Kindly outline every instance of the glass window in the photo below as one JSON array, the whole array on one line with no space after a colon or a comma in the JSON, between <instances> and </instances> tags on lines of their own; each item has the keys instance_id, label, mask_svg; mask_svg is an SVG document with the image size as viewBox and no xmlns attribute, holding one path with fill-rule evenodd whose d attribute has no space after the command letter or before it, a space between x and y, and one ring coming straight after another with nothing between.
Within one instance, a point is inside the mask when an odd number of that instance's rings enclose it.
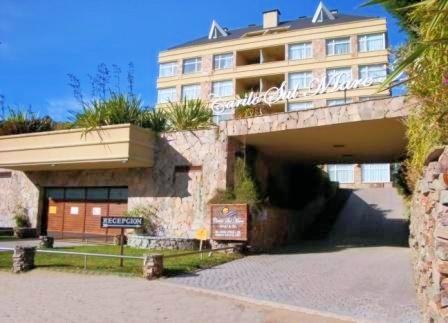
<instances>
[{"instance_id":1,"label":"glass window","mask_svg":"<svg viewBox=\"0 0 448 323\"><path fill-rule=\"evenodd\" d=\"M343 99L345 98L342 98L338 99L331 99L327 100L327 106L333 106L342 105L350 103L352 103L352 99L351 98Z\"/></svg>"},{"instance_id":2,"label":"glass window","mask_svg":"<svg viewBox=\"0 0 448 323\"><path fill-rule=\"evenodd\" d=\"M46 196L48 199L59 200L63 200L64 198L64 189L62 188L47 188L46 191Z\"/></svg>"},{"instance_id":3,"label":"glass window","mask_svg":"<svg viewBox=\"0 0 448 323\"><path fill-rule=\"evenodd\" d=\"M331 86L333 86L337 80L340 85L340 83L344 83L352 80L352 71L350 67L343 67L345 68L341 68L327 69L326 75L327 79L327 83Z\"/></svg>"},{"instance_id":4,"label":"glass window","mask_svg":"<svg viewBox=\"0 0 448 323\"><path fill-rule=\"evenodd\" d=\"M226 81L221 81L213 82L212 85L212 92L215 97L221 97L232 96L233 94L233 84L232 80L228 80Z\"/></svg>"},{"instance_id":5,"label":"glass window","mask_svg":"<svg viewBox=\"0 0 448 323\"><path fill-rule=\"evenodd\" d=\"M308 89L310 86L311 81L313 77L311 72L299 72L297 73L293 73L289 74L288 85L289 89L296 89L294 88L303 89Z\"/></svg>"},{"instance_id":6,"label":"glass window","mask_svg":"<svg viewBox=\"0 0 448 323\"><path fill-rule=\"evenodd\" d=\"M177 62L170 62L166 63L161 63L159 66L159 77L168 77L176 75L177 69Z\"/></svg>"},{"instance_id":7,"label":"glass window","mask_svg":"<svg viewBox=\"0 0 448 323\"><path fill-rule=\"evenodd\" d=\"M350 42L350 37L344 37L346 38L341 38L331 39L327 40L326 43L327 55L331 56L332 55L339 55L346 54L350 53L351 49Z\"/></svg>"},{"instance_id":8,"label":"glass window","mask_svg":"<svg viewBox=\"0 0 448 323\"><path fill-rule=\"evenodd\" d=\"M291 60L295 60L311 58L312 56L312 44L311 42L307 42L305 43L301 43L289 45L289 59Z\"/></svg>"},{"instance_id":9,"label":"glass window","mask_svg":"<svg viewBox=\"0 0 448 323\"><path fill-rule=\"evenodd\" d=\"M219 54L214 56L214 68L215 70L232 68L233 66L233 54L231 53L227 53L225 54Z\"/></svg>"},{"instance_id":10,"label":"glass window","mask_svg":"<svg viewBox=\"0 0 448 323\"><path fill-rule=\"evenodd\" d=\"M378 64L376 65L370 65L360 66L359 69L359 76L361 79L366 78L370 78L374 80L374 82L381 82L386 78L387 74L386 66L383 64Z\"/></svg>"},{"instance_id":11,"label":"glass window","mask_svg":"<svg viewBox=\"0 0 448 323\"><path fill-rule=\"evenodd\" d=\"M363 183L385 183L390 182L390 164L364 164L360 167L362 167L362 179Z\"/></svg>"},{"instance_id":12,"label":"glass window","mask_svg":"<svg viewBox=\"0 0 448 323\"><path fill-rule=\"evenodd\" d=\"M186 85L182 86L182 100L187 100L196 99L200 98L200 84L193 84L189 85Z\"/></svg>"},{"instance_id":13,"label":"glass window","mask_svg":"<svg viewBox=\"0 0 448 323\"><path fill-rule=\"evenodd\" d=\"M108 199L108 195L109 191L108 188L87 188L87 199L90 200L103 200L103 201Z\"/></svg>"},{"instance_id":14,"label":"glass window","mask_svg":"<svg viewBox=\"0 0 448 323\"><path fill-rule=\"evenodd\" d=\"M184 60L183 63L183 74L190 74L200 72L202 67L202 61L200 57L196 57L198 58L193 58Z\"/></svg>"},{"instance_id":15,"label":"glass window","mask_svg":"<svg viewBox=\"0 0 448 323\"><path fill-rule=\"evenodd\" d=\"M383 33L378 33L380 34L376 34L362 35L358 36L358 43L359 51L362 52L367 52L380 50L384 50L385 48L385 34Z\"/></svg>"},{"instance_id":16,"label":"glass window","mask_svg":"<svg viewBox=\"0 0 448 323\"><path fill-rule=\"evenodd\" d=\"M294 111L305 110L310 109L314 107L313 103L310 101L306 101L308 102L297 102L289 103L288 106L288 111Z\"/></svg>"},{"instance_id":17,"label":"glass window","mask_svg":"<svg viewBox=\"0 0 448 323\"><path fill-rule=\"evenodd\" d=\"M65 199L68 200L85 200L85 189L83 188L67 188L65 192Z\"/></svg>"},{"instance_id":18,"label":"glass window","mask_svg":"<svg viewBox=\"0 0 448 323\"><path fill-rule=\"evenodd\" d=\"M342 183L354 183L354 165L352 164L332 164L328 165L328 173L331 181Z\"/></svg>"},{"instance_id":19,"label":"glass window","mask_svg":"<svg viewBox=\"0 0 448 323\"><path fill-rule=\"evenodd\" d=\"M114 201L121 200L127 200L128 198L128 188L110 188L110 194L109 199Z\"/></svg>"},{"instance_id":20,"label":"glass window","mask_svg":"<svg viewBox=\"0 0 448 323\"><path fill-rule=\"evenodd\" d=\"M175 87L172 87L168 88L164 88L158 89L158 95L157 102L160 103L166 103L172 101L176 101L177 99L177 92Z\"/></svg>"}]
</instances>

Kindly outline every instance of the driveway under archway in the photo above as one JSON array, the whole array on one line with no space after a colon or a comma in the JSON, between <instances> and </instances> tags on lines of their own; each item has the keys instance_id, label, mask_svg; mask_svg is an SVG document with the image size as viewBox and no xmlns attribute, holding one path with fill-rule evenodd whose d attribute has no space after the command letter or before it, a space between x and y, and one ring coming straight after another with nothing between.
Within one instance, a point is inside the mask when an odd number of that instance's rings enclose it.
<instances>
[{"instance_id":1,"label":"driveway under archway","mask_svg":"<svg viewBox=\"0 0 448 323\"><path fill-rule=\"evenodd\" d=\"M352 317L357 320L366 320L380 322L421 322L415 294L411 271L410 252L407 246L408 226L404 215L405 211L402 199L393 188L356 190L352 193L338 217L329 237L321 241L307 241L300 244L279 250L274 253L251 256L191 275L187 275L169 279L171 282L263 300L272 301Z\"/></svg>"}]
</instances>

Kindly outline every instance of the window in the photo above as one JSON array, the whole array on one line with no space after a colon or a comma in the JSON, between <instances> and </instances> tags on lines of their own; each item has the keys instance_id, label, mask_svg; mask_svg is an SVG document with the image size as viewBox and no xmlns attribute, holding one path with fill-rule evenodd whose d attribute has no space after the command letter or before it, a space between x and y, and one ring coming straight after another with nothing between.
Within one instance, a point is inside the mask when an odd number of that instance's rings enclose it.
<instances>
[{"instance_id":1,"label":"window","mask_svg":"<svg viewBox=\"0 0 448 323\"><path fill-rule=\"evenodd\" d=\"M327 82L330 86L334 85L337 80L340 85L340 83L344 83L352 80L352 71L350 67L345 67L343 68L339 68L329 69L328 68L326 78L327 76Z\"/></svg>"},{"instance_id":2,"label":"window","mask_svg":"<svg viewBox=\"0 0 448 323\"><path fill-rule=\"evenodd\" d=\"M115 201L126 201L128 198L128 188L110 188L109 199Z\"/></svg>"},{"instance_id":3,"label":"window","mask_svg":"<svg viewBox=\"0 0 448 323\"><path fill-rule=\"evenodd\" d=\"M191 85L186 85L182 86L182 99L185 100L197 99L200 98L200 85L198 84L193 84Z\"/></svg>"},{"instance_id":4,"label":"window","mask_svg":"<svg viewBox=\"0 0 448 323\"><path fill-rule=\"evenodd\" d=\"M326 42L327 55L331 56L332 55L339 55L346 54L350 53L351 49L350 48L350 39L351 38L348 37L344 38L329 39Z\"/></svg>"},{"instance_id":5,"label":"window","mask_svg":"<svg viewBox=\"0 0 448 323\"><path fill-rule=\"evenodd\" d=\"M390 182L390 164L363 164L362 167L362 179L363 183L385 183Z\"/></svg>"},{"instance_id":6,"label":"window","mask_svg":"<svg viewBox=\"0 0 448 323\"><path fill-rule=\"evenodd\" d=\"M312 45L311 41L306 43L301 43L289 45L289 59L292 60L297 60L311 58L312 56Z\"/></svg>"},{"instance_id":7,"label":"window","mask_svg":"<svg viewBox=\"0 0 448 323\"><path fill-rule=\"evenodd\" d=\"M227 53L225 54L219 54L214 56L214 69L216 70L232 68L233 64L233 54L231 53Z\"/></svg>"},{"instance_id":8,"label":"window","mask_svg":"<svg viewBox=\"0 0 448 323\"><path fill-rule=\"evenodd\" d=\"M200 72L202 67L202 61L200 57L197 58L187 59L183 61L183 74L190 74Z\"/></svg>"},{"instance_id":9,"label":"window","mask_svg":"<svg viewBox=\"0 0 448 323\"><path fill-rule=\"evenodd\" d=\"M64 198L64 189L62 188L48 188L46 191L46 195L48 199L57 200L63 200Z\"/></svg>"},{"instance_id":10,"label":"window","mask_svg":"<svg viewBox=\"0 0 448 323\"><path fill-rule=\"evenodd\" d=\"M347 99L342 98L340 99L331 99L327 100L327 106L333 106L342 105L350 103L352 103L352 99L351 98L347 98Z\"/></svg>"},{"instance_id":11,"label":"window","mask_svg":"<svg viewBox=\"0 0 448 323\"><path fill-rule=\"evenodd\" d=\"M83 188L67 188L65 191L65 199L68 200L84 200L85 198L85 189Z\"/></svg>"},{"instance_id":12,"label":"window","mask_svg":"<svg viewBox=\"0 0 448 323\"><path fill-rule=\"evenodd\" d=\"M312 77L312 72L299 72L297 73L293 73L289 74L288 85L290 90L291 89L296 89L294 88L302 89L306 89L310 87L310 85L313 75Z\"/></svg>"},{"instance_id":13,"label":"window","mask_svg":"<svg viewBox=\"0 0 448 323\"><path fill-rule=\"evenodd\" d=\"M380 50L384 50L385 48L385 34L383 33L378 33L380 34L376 34L362 35L358 36L358 50L361 52L367 52Z\"/></svg>"},{"instance_id":14,"label":"window","mask_svg":"<svg viewBox=\"0 0 448 323\"><path fill-rule=\"evenodd\" d=\"M90 200L100 201L104 201L108 199L109 189L107 188L87 188L87 199Z\"/></svg>"},{"instance_id":15,"label":"window","mask_svg":"<svg viewBox=\"0 0 448 323\"><path fill-rule=\"evenodd\" d=\"M160 103L166 103L172 101L176 101L177 97L176 89L175 87L172 87L168 88L164 88L158 89L158 97L157 102Z\"/></svg>"},{"instance_id":16,"label":"window","mask_svg":"<svg viewBox=\"0 0 448 323\"><path fill-rule=\"evenodd\" d=\"M360 66L359 69L359 76L361 79L366 78L370 78L374 80L374 82L381 82L386 78L387 74L386 66L383 64L378 64L376 65L370 65Z\"/></svg>"},{"instance_id":17,"label":"window","mask_svg":"<svg viewBox=\"0 0 448 323\"><path fill-rule=\"evenodd\" d=\"M352 164L331 164L333 165L328 165L328 173L331 181L342 183L342 184L347 183L354 183L354 165Z\"/></svg>"},{"instance_id":18,"label":"window","mask_svg":"<svg viewBox=\"0 0 448 323\"><path fill-rule=\"evenodd\" d=\"M233 94L233 84L232 80L227 80L225 81L221 81L213 82L212 85L212 92L215 97L221 97L232 96Z\"/></svg>"},{"instance_id":19,"label":"window","mask_svg":"<svg viewBox=\"0 0 448 323\"><path fill-rule=\"evenodd\" d=\"M159 66L159 77L168 77L176 75L177 71L177 62L170 62L166 63L161 63Z\"/></svg>"},{"instance_id":20,"label":"window","mask_svg":"<svg viewBox=\"0 0 448 323\"><path fill-rule=\"evenodd\" d=\"M313 103L310 101L306 101L308 102L297 102L289 103L288 107L288 111L296 111L305 110L313 108Z\"/></svg>"}]
</instances>

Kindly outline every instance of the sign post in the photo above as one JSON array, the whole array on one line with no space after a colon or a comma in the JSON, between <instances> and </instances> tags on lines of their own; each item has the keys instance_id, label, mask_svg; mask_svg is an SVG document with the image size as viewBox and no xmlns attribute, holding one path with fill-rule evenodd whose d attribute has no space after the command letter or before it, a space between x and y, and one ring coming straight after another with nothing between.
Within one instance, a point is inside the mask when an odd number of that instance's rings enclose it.
<instances>
[{"instance_id":1,"label":"sign post","mask_svg":"<svg viewBox=\"0 0 448 323\"><path fill-rule=\"evenodd\" d=\"M200 228L196 231L195 238L198 239L200 241L199 246L199 251L202 251L203 245L203 241L207 239L207 230L204 228ZM203 253L200 253L201 261L203 258Z\"/></svg>"},{"instance_id":2,"label":"sign post","mask_svg":"<svg viewBox=\"0 0 448 323\"><path fill-rule=\"evenodd\" d=\"M124 228L132 228L134 229L143 227L144 218L140 217L135 217L113 216L108 217L101 217L101 228L117 228L121 229L120 238L120 255L123 256L124 252ZM123 267L123 258L120 258L120 267Z\"/></svg>"}]
</instances>

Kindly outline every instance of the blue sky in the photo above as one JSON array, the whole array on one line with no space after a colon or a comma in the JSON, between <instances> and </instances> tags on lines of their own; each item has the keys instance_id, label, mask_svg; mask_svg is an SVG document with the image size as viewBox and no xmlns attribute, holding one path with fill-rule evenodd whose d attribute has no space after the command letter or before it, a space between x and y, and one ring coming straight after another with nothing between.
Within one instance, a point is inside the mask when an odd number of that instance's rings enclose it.
<instances>
[{"instance_id":1,"label":"blue sky","mask_svg":"<svg viewBox=\"0 0 448 323\"><path fill-rule=\"evenodd\" d=\"M124 72L129 62L133 62L135 73L135 90L147 105L153 105L156 99L157 58L158 52L172 46L207 34L212 20L216 19L221 25L231 28L242 27L252 23L260 24L262 20L261 11L277 8L282 12L281 20L294 19L302 15L311 16L318 4L318 0L229 0L221 1L199 0L69 0L0 0L0 94L5 96L6 105L19 106L30 106L41 115L48 114L58 121L68 117L68 111L79 108L68 85L68 72L78 76L87 92L88 88L87 74L94 74L99 63L118 64ZM383 16L388 18L390 42L394 47L404 42L405 37L392 17L379 6L360 8L361 0L328 0L324 3L331 9L337 9L343 13L364 15Z\"/></svg>"}]
</instances>

